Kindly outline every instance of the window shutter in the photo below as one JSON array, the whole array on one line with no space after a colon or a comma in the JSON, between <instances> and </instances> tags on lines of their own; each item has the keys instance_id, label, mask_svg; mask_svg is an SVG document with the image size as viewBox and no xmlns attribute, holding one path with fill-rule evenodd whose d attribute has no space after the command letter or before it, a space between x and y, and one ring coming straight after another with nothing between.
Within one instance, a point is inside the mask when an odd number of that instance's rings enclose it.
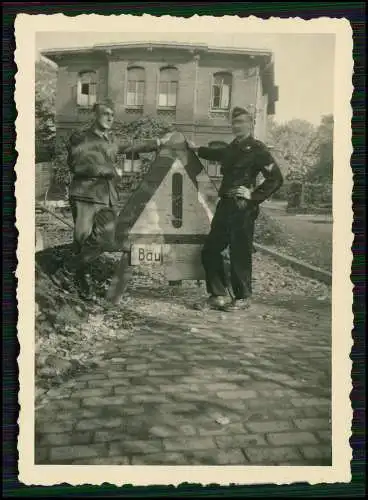
<instances>
[{"instance_id":1,"label":"window shutter","mask_svg":"<svg viewBox=\"0 0 368 500\"><path fill-rule=\"evenodd\" d=\"M229 73L215 73L213 77L212 102L212 108L215 109L226 110L230 108L231 99L232 79L232 75Z\"/></svg>"},{"instance_id":2,"label":"window shutter","mask_svg":"<svg viewBox=\"0 0 368 500\"><path fill-rule=\"evenodd\" d=\"M142 106L144 103L145 84L145 82L144 81L140 81L138 82L137 83L137 100L136 104L140 106Z\"/></svg>"},{"instance_id":3,"label":"window shutter","mask_svg":"<svg viewBox=\"0 0 368 500\"><path fill-rule=\"evenodd\" d=\"M81 106L82 104L81 100L81 96L82 92L81 93L82 88L82 84L80 79L78 79L77 86L77 105Z\"/></svg>"},{"instance_id":4,"label":"window shutter","mask_svg":"<svg viewBox=\"0 0 368 500\"><path fill-rule=\"evenodd\" d=\"M89 105L92 106L95 104L96 104L97 98L95 94L91 94L89 97Z\"/></svg>"},{"instance_id":5,"label":"window shutter","mask_svg":"<svg viewBox=\"0 0 368 500\"><path fill-rule=\"evenodd\" d=\"M133 163L132 171L136 173L140 172L141 170L141 162L140 158L134 158Z\"/></svg>"},{"instance_id":6,"label":"window shutter","mask_svg":"<svg viewBox=\"0 0 368 500\"><path fill-rule=\"evenodd\" d=\"M159 107L176 107L177 101L177 93L179 74L177 68L171 67L165 68L160 68L160 75L159 94L158 103Z\"/></svg>"},{"instance_id":7,"label":"window shutter","mask_svg":"<svg viewBox=\"0 0 368 500\"><path fill-rule=\"evenodd\" d=\"M216 173L216 164L213 163L213 162L208 164L208 174L210 177L214 177Z\"/></svg>"},{"instance_id":8,"label":"window shutter","mask_svg":"<svg viewBox=\"0 0 368 500\"><path fill-rule=\"evenodd\" d=\"M123 165L123 169L125 173L131 173L132 171L132 160L130 159L126 159L125 157Z\"/></svg>"},{"instance_id":9,"label":"window shutter","mask_svg":"<svg viewBox=\"0 0 368 500\"><path fill-rule=\"evenodd\" d=\"M163 107L166 106L167 106L167 88L168 86L167 82L160 82L159 89L159 106Z\"/></svg>"},{"instance_id":10,"label":"window shutter","mask_svg":"<svg viewBox=\"0 0 368 500\"><path fill-rule=\"evenodd\" d=\"M128 68L128 76L127 87L126 102L128 106L142 106L144 102L145 86L145 72L144 68L136 67Z\"/></svg>"},{"instance_id":11,"label":"window shutter","mask_svg":"<svg viewBox=\"0 0 368 500\"><path fill-rule=\"evenodd\" d=\"M177 82L171 82L170 86L169 86L168 105L169 106L173 107L176 106L177 88Z\"/></svg>"},{"instance_id":12,"label":"window shutter","mask_svg":"<svg viewBox=\"0 0 368 500\"><path fill-rule=\"evenodd\" d=\"M92 106L96 103L97 97L97 76L95 71L86 71L79 74L77 85L77 106L88 107Z\"/></svg>"},{"instance_id":13,"label":"window shutter","mask_svg":"<svg viewBox=\"0 0 368 500\"><path fill-rule=\"evenodd\" d=\"M224 84L222 88L221 103L221 107L222 109L226 109L229 107L230 95L230 88L228 85Z\"/></svg>"},{"instance_id":14,"label":"window shutter","mask_svg":"<svg viewBox=\"0 0 368 500\"><path fill-rule=\"evenodd\" d=\"M214 109L218 109L220 106L220 88L218 85L214 85L213 90L213 101L212 106Z\"/></svg>"}]
</instances>

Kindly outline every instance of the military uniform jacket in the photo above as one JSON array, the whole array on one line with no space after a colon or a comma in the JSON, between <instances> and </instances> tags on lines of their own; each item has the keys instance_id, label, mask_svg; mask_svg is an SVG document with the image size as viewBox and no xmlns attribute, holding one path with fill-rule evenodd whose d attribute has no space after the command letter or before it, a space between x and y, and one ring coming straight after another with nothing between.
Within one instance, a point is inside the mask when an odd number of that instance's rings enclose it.
<instances>
[{"instance_id":1,"label":"military uniform jacket","mask_svg":"<svg viewBox=\"0 0 368 500\"><path fill-rule=\"evenodd\" d=\"M98 130L93 127L86 130L75 132L70 138L68 146L68 163L72 177L72 181L70 187L70 197L76 200L99 204L115 206L118 202L119 198L116 187L118 176L115 167L118 153L135 153L156 151L157 147L157 141L153 140L139 141L132 143L127 141L123 142L117 140L112 133L103 134Z\"/></svg>"},{"instance_id":2,"label":"military uniform jacket","mask_svg":"<svg viewBox=\"0 0 368 500\"><path fill-rule=\"evenodd\" d=\"M236 187L244 186L251 190L251 203L258 205L267 199L276 191L280 188L283 182L283 178L279 167L265 145L251 136L249 137L241 141L235 140L225 147L219 148L200 147L198 150L198 156L208 160L217 161L221 163L221 171L223 178L219 193L219 197L226 197L227 192ZM261 172L265 180L256 188L256 178Z\"/></svg>"}]
</instances>

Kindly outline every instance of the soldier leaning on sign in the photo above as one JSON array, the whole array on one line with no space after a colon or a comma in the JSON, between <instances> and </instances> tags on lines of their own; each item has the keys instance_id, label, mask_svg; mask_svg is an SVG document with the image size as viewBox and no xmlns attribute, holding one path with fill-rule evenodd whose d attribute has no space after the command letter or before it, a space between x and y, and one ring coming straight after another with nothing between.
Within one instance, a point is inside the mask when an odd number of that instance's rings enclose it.
<instances>
[{"instance_id":1,"label":"soldier leaning on sign","mask_svg":"<svg viewBox=\"0 0 368 500\"><path fill-rule=\"evenodd\" d=\"M246 110L238 107L232 111L232 127L235 138L230 144L222 148L197 147L189 143L189 147L195 150L199 156L205 159L221 162L223 178L219 193L220 199L211 225L211 229L204 246L202 253L202 260L206 275L207 292L210 296L206 303L200 306L218 309L232 310L249 307L249 297L252 293L252 259L254 224L259 212L259 205L281 187L283 180L280 169L264 144L251 136L253 122L252 117ZM230 251L231 283L235 298L231 303L227 300L228 294L222 252L229 246ZM256 188L256 178L261 173L266 180Z\"/></svg>"},{"instance_id":2,"label":"soldier leaning on sign","mask_svg":"<svg viewBox=\"0 0 368 500\"><path fill-rule=\"evenodd\" d=\"M68 163L72 176L72 180L70 188L70 203L74 224L74 241L75 253L53 277L54 282L61 286L67 285L73 277L76 277L83 297L90 293L90 279L88 269L89 265L114 242L117 211L119 196L116 188L116 184L119 177L115 168L118 153L133 153L152 152L163 146L172 134L168 134L160 139L138 141L134 143L126 141L118 141L111 132L114 116L114 109L111 101L104 101L95 105L95 118L92 126L86 130L75 132L70 138L68 148Z\"/></svg>"}]
</instances>

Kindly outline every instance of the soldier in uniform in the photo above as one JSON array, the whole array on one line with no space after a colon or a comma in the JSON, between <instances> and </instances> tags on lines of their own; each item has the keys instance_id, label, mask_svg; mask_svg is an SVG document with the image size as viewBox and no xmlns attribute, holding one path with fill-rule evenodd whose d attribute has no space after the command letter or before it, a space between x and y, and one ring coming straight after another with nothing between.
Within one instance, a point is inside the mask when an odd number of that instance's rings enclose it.
<instances>
[{"instance_id":1,"label":"soldier in uniform","mask_svg":"<svg viewBox=\"0 0 368 500\"><path fill-rule=\"evenodd\" d=\"M72 176L72 180L70 188L70 203L74 224L74 244L75 254L65 262L61 269L53 276L53 281L60 286L67 286L73 278L77 279L82 296L87 297L90 292L90 278L89 269L92 262L113 245L115 238L115 228L119 196L116 187L118 177L115 167L118 152L127 154L156 151L167 142L171 134L167 134L162 138L134 142L120 141L112 134L111 129L114 119L114 109L112 101L108 100L96 104L94 108L95 118L91 127L83 131L78 131L71 135L68 146L68 163Z\"/></svg>"},{"instance_id":2,"label":"soldier in uniform","mask_svg":"<svg viewBox=\"0 0 368 500\"><path fill-rule=\"evenodd\" d=\"M232 113L232 128L235 138L227 147L219 148L197 147L193 144L189 144L201 158L221 162L223 179L219 192L220 199L216 208L210 231L202 251L202 262L205 270L207 290L210 298L200 307L230 311L249 307L249 302L252 292L252 260L254 227L259 211L259 205L280 188L283 182L282 175L278 166L265 145L252 136L253 118L244 108L235 107ZM222 252L229 246L231 273L231 284L235 297L233 301L229 300ZM256 188L256 178L261 173L265 180Z\"/></svg>"}]
</instances>

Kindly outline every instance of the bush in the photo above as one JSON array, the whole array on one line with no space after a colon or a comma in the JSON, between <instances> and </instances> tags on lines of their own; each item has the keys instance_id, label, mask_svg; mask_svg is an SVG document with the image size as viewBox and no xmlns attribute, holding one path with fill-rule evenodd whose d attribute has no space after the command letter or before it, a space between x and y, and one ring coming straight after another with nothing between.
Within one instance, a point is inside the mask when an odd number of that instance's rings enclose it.
<instances>
[{"instance_id":1,"label":"bush","mask_svg":"<svg viewBox=\"0 0 368 500\"><path fill-rule=\"evenodd\" d=\"M54 155L56 131L55 124L55 99L57 72L56 68L43 60L38 60L35 66L35 149L36 163L51 161Z\"/></svg>"},{"instance_id":2,"label":"bush","mask_svg":"<svg viewBox=\"0 0 368 500\"><path fill-rule=\"evenodd\" d=\"M302 202L302 193L303 187L302 182L296 181L294 181L289 184L287 188L287 208L288 210L292 209L296 209L300 207Z\"/></svg>"},{"instance_id":3,"label":"bush","mask_svg":"<svg viewBox=\"0 0 368 500\"><path fill-rule=\"evenodd\" d=\"M55 152L53 162L53 174L54 182L59 185L69 185L71 178L69 167L67 163L67 144L69 137L58 137L55 148Z\"/></svg>"},{"instance_id":4,"label":"bush","mask_svg":"<svg viewBox=\"0 0 368 500\"><path fill-rule=\"evenodd\" d=\"M304 186L304 201L305 205L310 206L316 206L314 207L323 206L328 207L332 206L332 188L331 184L327 183L321 184L312 184L306 183Z\"/></svg>"},{"instance_id":5,"label":"bush","mask_svg":"<svg viewBox=\"0 0 368 500\"><path fill-rule=\"evenodd\" d=\"M35 155L36 163L51 161L54 155L56 139L55 118L54 114L43 101L36 101L36 105L35 118L36 122L35 133Z\"/></svg>"},{"instance_id":6,"label":"bush","mask_svg":"<svg viewBox=\"0 0 368 500\"><path fill-rule=\"evenodd\" d=\"M173 131L172 123L166 120L148 116L145 116L128 123L116 123L114 129L116 134L129 140L136 139L149 139L149 138L161 136L170 131Z\"/></svg>"},{"instance_id":7,"label":"bush","mask_svg":"<svg viewBox=\"0 0 368 500\"><path fill-rule=\"evenodd\" d=\"M55 141L55 146L50 164L51 168L50 179L47 198L50 199L66 199L68 195L68 189L71 179L70 171L67 162L67 158L66 139L62 137L58 137Z\"/></svg>"},{"instance_id":8,"label":"bush","mask_svg":"<svg viewBox=\"0 0 368 500\"><path fill-rule=\"evenodd\" d=\"M309 211L315 208L332 208L332 185L329 183L309 183L293 182L288 186L287 197L287 203L288 201L287 210L290 211Z\"/></svg>"}]
</instances>

